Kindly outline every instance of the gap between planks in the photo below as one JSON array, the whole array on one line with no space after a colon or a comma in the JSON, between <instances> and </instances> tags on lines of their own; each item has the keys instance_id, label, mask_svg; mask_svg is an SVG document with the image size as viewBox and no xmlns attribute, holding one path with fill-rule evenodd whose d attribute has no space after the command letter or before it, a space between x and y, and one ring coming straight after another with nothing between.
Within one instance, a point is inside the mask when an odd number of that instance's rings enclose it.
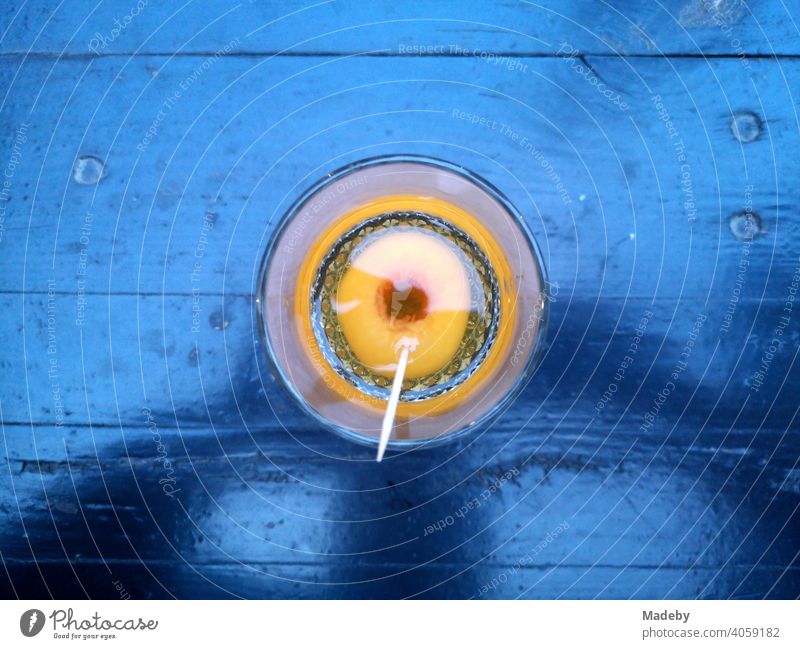
<instances>
[{"instance_id":1,"label":"gap between planks","mask_svg":"<svg viewBox=\"0 0 800 649\"><path fill-rule=\"evenodd\" d=\"M343 52L326 50L302 52L272 51L261 51L255 50L223 53L208 51L184 52L102 52L97 54L88 52L72 53L41 51L29 52L15 51L0 52L0 58L12 58L84 60L119 57L132 58L207 58L211 56L218 58L335 58L339 57L398 58L478 59L479 55L470 52L460 53L401 53L390 51ZM761 53L746 54L730 53L622 53L583 51L570 53L544 52L532 52L486 51L485 54L516 59L563 59L584 56L594 58L632 59L706 59L753 60L760 59L791 60L800 59L800 53L765 54Z\"/></svg>"}]
</instances>

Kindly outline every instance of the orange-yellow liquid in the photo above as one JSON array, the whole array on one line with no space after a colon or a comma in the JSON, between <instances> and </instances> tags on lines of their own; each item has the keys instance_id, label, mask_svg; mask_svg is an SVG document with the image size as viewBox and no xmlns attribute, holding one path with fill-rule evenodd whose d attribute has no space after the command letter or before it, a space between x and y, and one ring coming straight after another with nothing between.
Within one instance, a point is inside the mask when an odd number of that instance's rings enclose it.
<instances>
[{"instance_id":1,"label":"orange-yellow liquid","mask_svg":"<svg viewBox=\"0 0 800 649\"><path fill-rule=\"evenodd\" d=\"M430 233L406 229L387 233L364 247L354 259L338 286L335 305L340 325L349 346L360 362L376 373L389 377L393 376L402 345L410 348L407 378L423 377L439 370L452 358L464 335L470 308L469 279L461 261L445 243ZM510 268L499 246L476 218L454 205L439 199L409 196L388 196L369 203L342 217L312 245L300 271L295 301L300 333L314 347L308 351L312 358L320 359L311 324L310 297L315 276L325 256L341 236L366 219L388 212L419 211L444 219L470 236L484 251L497 277L500 293L500 320L497 337L487 357L473 375L448 393L419 402L402 402L397 410L399 415L423 415L449 410L474 391L492 374L509 343L515 299ZM352 396L353 386L332 371L325 382L344 398ZM385 409L385 401L372 397L357 400L368 407Z\"/></svg>"}]
</instances>

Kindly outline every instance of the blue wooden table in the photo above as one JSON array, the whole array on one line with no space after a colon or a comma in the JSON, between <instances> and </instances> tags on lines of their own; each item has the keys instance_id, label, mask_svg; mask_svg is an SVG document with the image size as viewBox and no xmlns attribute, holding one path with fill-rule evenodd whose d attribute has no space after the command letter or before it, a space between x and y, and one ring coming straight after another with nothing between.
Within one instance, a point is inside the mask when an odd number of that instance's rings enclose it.
<instances>
[{"instance_id":1,"label":"blue wooden table","mask_svg":"<svg viewBox=\"0 0 800 649\"><path fill-rule=\"evenodd\" d=\"M800 231L800 16L794 3L696 0L541 2L194 2L6 0L0 14L0 303L0 422L0 594L6 597L257 598L796 598L800 593L799 345ZM516 203L540 243L551 282L551 318L542 364L518 400L491 426L457 443L373 461L373 453L323 431L288 399L268 367L258 339L254 295L258 263L279 217L308 184L345 163L384 153L413 153L445 158L485 176Z\"/></svg>"}]
</instances>

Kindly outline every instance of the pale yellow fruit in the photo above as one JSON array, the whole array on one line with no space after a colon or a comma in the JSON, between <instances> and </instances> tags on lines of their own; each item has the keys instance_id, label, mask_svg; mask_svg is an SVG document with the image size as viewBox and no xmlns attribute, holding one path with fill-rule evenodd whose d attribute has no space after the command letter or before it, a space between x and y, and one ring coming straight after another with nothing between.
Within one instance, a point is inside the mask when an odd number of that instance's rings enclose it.
<instances>
[{"instance_id":1,"label":"pale yellow fruit","mask_svg":"<svg viewBox=\"0 0 800 649\"><path fill-rule=\"evenodd\" d=\"M354 260L339 284L336 305L340 325L351 350L360 361L374 372L389 377L395 373L401 345L409 345L410 351L406 376L411 379L423 377L442 369L456 353L465 333L471 304L469 278L460 258L450 246L435 233L420 228L387 233L366 244Z\"/></svg>"}]
</instances>

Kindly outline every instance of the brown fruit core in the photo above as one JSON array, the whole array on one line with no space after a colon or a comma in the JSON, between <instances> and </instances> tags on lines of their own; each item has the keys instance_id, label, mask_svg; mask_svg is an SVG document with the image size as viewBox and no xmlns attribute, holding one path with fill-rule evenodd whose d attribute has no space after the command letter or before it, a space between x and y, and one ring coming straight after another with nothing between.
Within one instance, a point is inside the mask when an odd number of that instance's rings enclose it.
<instances>
[{"instance_id":1,"label":"brown fruit core","mask_svg":"<svg viewBox=\"0 0 800 649\"><path fill-rule=\"evenodd\" d=\"M399 320L407 322L413 322L426 318L429 299L425 291L409 281L395 283L387 280L380 286L378 297L379 305L389 320Z\"/></svg>"}]
</instances>

